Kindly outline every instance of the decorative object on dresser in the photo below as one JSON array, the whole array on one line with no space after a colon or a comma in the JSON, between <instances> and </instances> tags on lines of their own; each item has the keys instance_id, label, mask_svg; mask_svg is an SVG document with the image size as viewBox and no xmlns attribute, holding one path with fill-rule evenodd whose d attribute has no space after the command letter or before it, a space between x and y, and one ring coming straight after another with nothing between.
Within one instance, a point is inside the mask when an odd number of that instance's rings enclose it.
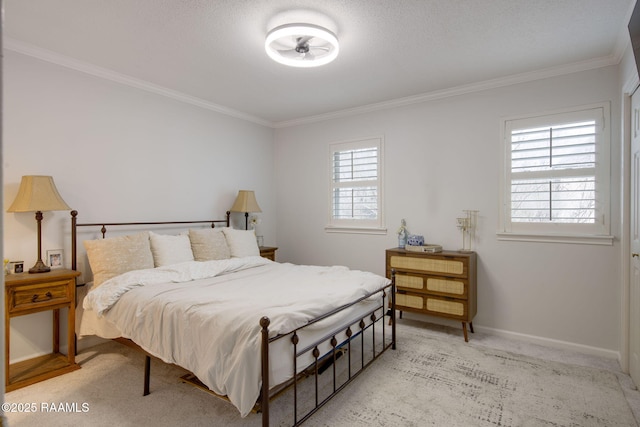
<instances>
[{"instance_id":1,"label":"decorative object on dresser","mask_svg":"<svg viewBox=\"0 0 640 427\"><path fill-rule=\"evenodd\" d=\"M260 252L260 256L275 261L275 253L278 248L274 247L260 246L259 248Z\"/></svg>"},{"instance_id":2,"label":"decorative object on dresser","mask_svg":"<svg viewBox=\"0 0 640 427\"><path fill-rule=\"evenodd\" d=\"M406 226L406 220L402 218L401 223L401 224L398 230L397 229L398 241L398 246L399 248L403 248L405 247L407 243L407 239L409 234L408 230Z\"/></svg>"},{"instance_id":3,"label":"decorative object on dresser","mask_svg":"<svg viewBox=\"0 0 640 427\"><path fill-rule=\"evenodd\" d=\"M477 311L477 257L475 252L442 251L437 253L421 252L413 252L397 248L386 250L386 276L391 279L392 271L395 271L396 295L396 306L398 310L419 313L462 321L464 339L468 342L467 327L467 322L473 334L473 326L472 321Z\"/></svg>"},{"instance_id":4,"label":"decorative object on dresser","mask_svg":"<svg viewBox=\"0 0 640 427\"><path fill-rule=\"evenodd\" d=\"M248 190L239 190L238 194L234 203L229 212L243 212L245 215L245 230L248 230L248 219L249 213L257 213L262 212L256 200L254 191Z\"/></svg>"},{"instance_id":5,"label":"decorative object on dresser","mask_svg":"<svg viewBox=\"0 0 640 427\"><path fill-rule=\"evenodd\" d=\"M5 388L7 392L81 368L75 361L75 304L76 278L80 273L73 270L61 269L56 270L36 275L25 273L6 275L5 281ZM10 318L49 310L53 310L53 350L50 354L10 365ZM67 355L60 353L60 308L68 308L67 325Z\"/></svg>"},{"instance_id":6,"label":"decorative object on dresser","mask_svg":"<svg viewBox=\"0 0 640 427\"><path fill-rule=\"evenodd\" d=\"M466 216L462 217L456 218L456 222L457 228L462 231L463 245L459 252L473 252L473 242L475 239L475 231L477 224L477 215L479 211L475 210L463 210Z\"/></svg>"},{"instance_id":7,"label":"decorative object on dresser","mask_svg":"<svg viewBox=\"0 0 640 427\"><path fill-rule=\"evenodd\" d=\"M41 222L43 218L43 211L72 210L61 197L57 189L51 176L23 176L21 182L16 198L6 212L35 212L35 216L37 223L37 238L38 256L36 264L29 271L29 273L41 273L50 271L50 267L44 264L42 260L41 233Z\"/></svg>"}]
</instances>

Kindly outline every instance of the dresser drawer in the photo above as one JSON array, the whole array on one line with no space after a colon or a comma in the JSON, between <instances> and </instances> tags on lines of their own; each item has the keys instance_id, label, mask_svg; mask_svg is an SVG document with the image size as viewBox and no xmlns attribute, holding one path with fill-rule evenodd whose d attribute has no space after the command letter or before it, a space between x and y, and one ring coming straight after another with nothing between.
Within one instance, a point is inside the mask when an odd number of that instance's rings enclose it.
<instances>
[{"instance_id":1,"label":"dresser drawer","mask_svg":"<svg viewBox=\"0 0 640 427\"><path fill-rule=\"evenodd\" d=\"M419 257L403 256L398 255L390 257L389 264L391 268L403 270L411 270L428 273L428 272L461 277L467 277L468 274L464 260L459 259Z\"/></svg>"},{"instance_id":2,"label":"dresser drawer","mask_svg":"<svg viewBox=\"0 0 640 427\"><path fill-rule=\"evenodd\" d=\"M54 306L60 304L69 303L72 299L72 295L70 295L70 290L69 281L56 281L43 284L38 284L14 287L8 291L9 296L8 307L10 313L22 310L28 310L37 307L41 307Z\"/></svg>"},{"instance_id":3,"label":"dresser drawer","mask_svg":"<svg viewBox=\"0 0 640 427\"><path fill-rule=\"evenodd\" d=\"M441 298L431 295L425 295L416 293L402 292L396 294L396 309L402 311L410 311L423 313L441 317L446 317L454 319L466 321L468 316L468 302L465 300Z\"/></svg>"},{"instance_id":4,"label":"dresser drawer","mask_svg":"<svg viewBox=\"0 0 640 427\"><path fill-rule=\"evenodd\" d=\"M462 279L423 275L417 275L402 273L396 273L396 286L402 290L409 290L419 292L437 293L446 296L450 296L458 298L467 298L468 290L468 286L466 280Z\"/></svg>"}]
</instances>

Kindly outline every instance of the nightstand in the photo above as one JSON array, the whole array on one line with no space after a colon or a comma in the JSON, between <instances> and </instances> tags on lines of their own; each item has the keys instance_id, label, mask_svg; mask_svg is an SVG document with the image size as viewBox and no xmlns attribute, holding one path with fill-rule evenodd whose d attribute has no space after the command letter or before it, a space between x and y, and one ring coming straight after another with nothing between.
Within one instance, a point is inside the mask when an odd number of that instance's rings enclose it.
<instances>
[{"instance_id":1,"label":"nightstand","mask_svg":"<svg viewBox=\"0 0 640 427\"><path fill-rule=\"evenodd\" d=\"M5 280L5 384L7 392L75 370L81 367L75 363L75 305L76 277L80 275L78 271L63 269L56 269L49 272L32 274L25 273L6 275ZM51 354L15 363L10 365L10 318L49 310L53 310L53 350ZM61 354L60 349L60 308L68 308L67 335L67 354Z\"/></svg>"},{"instance_id":2,"label":"nightstand","mask_svg":"<svg viewBox=\"0 0 640 427\"><path fill-rule=\"evenodd\" d=\"M275 261L275 253L278 248L276 247L271 247L261 246L259 247L260 251L260 256Z\"/></svg>"}]
</instances>

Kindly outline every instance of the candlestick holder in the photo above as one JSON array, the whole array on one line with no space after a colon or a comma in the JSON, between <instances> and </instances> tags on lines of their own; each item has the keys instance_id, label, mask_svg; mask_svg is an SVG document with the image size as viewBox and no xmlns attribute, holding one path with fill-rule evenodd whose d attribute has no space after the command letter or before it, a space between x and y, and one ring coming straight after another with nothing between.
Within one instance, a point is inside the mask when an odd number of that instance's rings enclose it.
<instances>
[{"instance_id":1,"label":"candlestick holder","mask_svg":"<svg viewBox=\"0 0 640 427\"><path fill-rule=\"evenodd\" d=\"M473 252L473 243L475 239L475 231L477 224L477 218L478 210L463 210L466 216L456 218L456 225L459 230L461 230L462 236L462 249L460 249L460 252Z\"/></svg>"}]
</instances>

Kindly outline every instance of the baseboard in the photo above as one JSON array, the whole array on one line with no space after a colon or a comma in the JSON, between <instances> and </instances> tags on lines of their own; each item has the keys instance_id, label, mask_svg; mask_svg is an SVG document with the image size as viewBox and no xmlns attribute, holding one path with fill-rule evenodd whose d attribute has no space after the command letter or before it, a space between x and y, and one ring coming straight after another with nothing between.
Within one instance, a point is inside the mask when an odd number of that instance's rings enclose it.
<instances>
[{"instance_id":1,"label":"baseboard","mask_svg":"<svg viewBox=\"0 0 640 427\"><path fill-rule=\"evenodd\" d=\"M616 360L620 363L620 352L566 341L531 335L510 331L494 328L487 327L473 323L474 331L487 334L549 347L559 349L575 351L584 354L592 355ZM416 314L405 312L402 316L409 319L421 321L454 328L461 329L460 322L451 320Z\"/></svg>"},{"instance_id":2,"label":"baseboard","mask_svg":"<svg viewBox=\"0 0 640 427\"><path fill-rule=\"evenodd\" d=\"M485 327L474 324L474 329L481 332L492 335L499 336L558 349L570 350L585 354L597 356L620 361L620 353L616 351L590 346L559 340L525 334L493 328Z\"/></svg>"}]
</instances>

